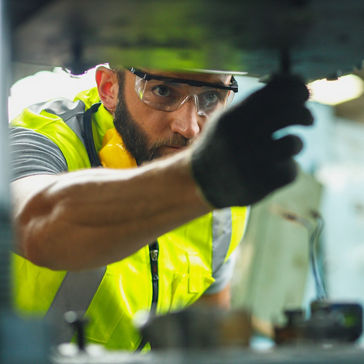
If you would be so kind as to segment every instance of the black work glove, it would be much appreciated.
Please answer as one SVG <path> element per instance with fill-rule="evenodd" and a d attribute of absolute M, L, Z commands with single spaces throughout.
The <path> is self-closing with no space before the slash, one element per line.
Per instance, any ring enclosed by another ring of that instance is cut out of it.
<path fill-rule="evenodd" d="M 297 168 L 293 157 L 301 151 L 303 144 L 298 136 L 288 135 L 278 139 L 273 139 L 272 134 L 282 128 L 293 125 L 311 125 L 313 121 L 311 113 L 305 106 L 309 93 L 302 80 L 296 76 L 288 75 L 278 75 L 273 77 L 267 85 L 251 95 L 235 107 L 208 122 L 203 133 L 193 146 L 192 157 L 192 170 L 195 179 L 207 201 L 217 208 L 238 205 L 242 206 L 249 205 L 258 201 L 275 190 L 293 181 L 297 174 Z"/>

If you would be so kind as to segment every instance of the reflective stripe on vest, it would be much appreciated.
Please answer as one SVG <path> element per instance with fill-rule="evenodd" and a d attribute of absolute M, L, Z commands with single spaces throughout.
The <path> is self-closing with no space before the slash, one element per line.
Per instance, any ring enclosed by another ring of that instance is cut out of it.
<path fill-rule="evenodd" d="M 213 211 L 213 218 L 212 235 L 213 233 L 212 244 L 213 255 L 212 262 L 212 269 L 214 273 L 221 267 L 224 262 L 228 252 L 231 241 L 231 235 L 232 215 L 231 208 L 226 208 L 228 209 L 216 210 Z"/>
<path fill-rule="evenodd" d="M 45 317 L 55 324 L 57 328 L 56 333 L 56 343 L 61 343 L 70 341 L 73 336 L 73 331 L 71 327 L 64 322 L 64 314 L 68 311 L 76 311 L 77 313 L 84 314 L 87 310 L 103 278 L 106 271 L 106 267 L 100 267 L 100 268 L 92 270 L 77 272 L 67 272 Z"/>

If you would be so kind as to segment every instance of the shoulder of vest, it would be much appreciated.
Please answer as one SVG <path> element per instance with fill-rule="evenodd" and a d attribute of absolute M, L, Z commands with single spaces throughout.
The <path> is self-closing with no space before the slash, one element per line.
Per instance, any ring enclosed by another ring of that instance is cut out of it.
<path fill-rule="evenodd" d="M 98 93 L 97 87 L 93 87 L 93 88 L 86 90 L 80 92 L 75 96 L 74 101 L 78 101 L 79 100 L 83 102 L 85 106 L 86 109 L 88 109 L 93 105 L 100 102 L 100 97 Z"/>
<path fill-rule="evenodd" d="M 73 101 L 63 98 L 55 99 L 46 102 L 33 105 L 29 106 L 28 109 L 30 111 L 41 116 L 44 112 L 50 114 L 57 116 L 60 119 L 77 135 L 80 140 L 84 143 L 83 132 L 83 127 L 82 123 L 83 117 L 85 110 L 85 104 L 81 100 Z"/>
<path fill-rule="evenodd" d="M 60 99 L 55 99 L 45 102 L 32 105 L 26 108 L 36 114 L 40 114 L 44 111 L 55 115 L 59 117 L 63 120 L 66 121 L 71 118 L 77 114 L 82 114 L 85 110 L 85 104 L 81 100 L 73 101 L 69 100 L 65 98 L 58 98 Z"/>
<path fill-rule="evenodd" d="M 34 131 L 45 136 L 56 144 L 62 152 L 67 162 L 69 170 L 74 170 L 82 168 L 87 168 L 90 164 L 85 145 L 83 126 L 83 122 L 85 111 L 85 105 L 81 100 L 73 101 L 63 98 L 59 98 L 45 102 L 32 105 L 24 109 L 22 113 L 12 120 L 11 127 L 23 127 Z"/>

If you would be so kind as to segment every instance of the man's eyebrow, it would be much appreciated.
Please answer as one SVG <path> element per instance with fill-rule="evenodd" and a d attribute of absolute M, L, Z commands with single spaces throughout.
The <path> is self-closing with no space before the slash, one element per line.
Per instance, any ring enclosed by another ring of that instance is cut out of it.
<path fill-rule="evenodd" d="M 166 81 L 171 82 L 188 84 L 192 86 L 203 87 L 208 87 L 232 90 L 236 93 L 238 90 L 237 84 L 233 76 L 231 82 L 228 86 L 219 79 L 215 82 L 210 82 L 192 79 L 181 78 L 155 74 L 143 71 L 143 70 L 132 68 L 128 71 L 130 71 L 140 77 L 144 77 L 140 74 L 144 74 L 146 80 L 154 79 L 162 81 Z"/>
<path fill-rule="evenodd" d="M 188 84 L 193 86 L 197 86 L 204 87 L 202 86 L 211 87 L 220 87 L 225 88 L 231 86 L 225 84 L 220 80 L 216 82 L 211 82 L 199 80 L 184 78 L 170 77 L 166 76 L 154 75 L 150 74 L 156 79 L 167 82 L 172 83 L 177 83 Z"/>
<path fill-rule="evenodd" d="M 184 78 L 167 78 L 164 80 L 160 80 L 167 83 L 176 84 L 195 84 L 198 86 L 214 87 L 215 86 L 228 86 L 222 82 L 218 82 L 214 83 L 205 81 L 196 80 Z"/>
<path fill-rule="evenodd" d="M 186 77 L 170 76 L 161 75 L 155 74 L 150 74 L 154 77 L 162 78 L 168 81 L 169 80 L 172 82 L 190 82 L 195 83 L 193 82 L 210 85 L 214 85 L 227 86 L 221 79 L 219 79 L 215 81 L 211 81 L 199 80 Z"/>

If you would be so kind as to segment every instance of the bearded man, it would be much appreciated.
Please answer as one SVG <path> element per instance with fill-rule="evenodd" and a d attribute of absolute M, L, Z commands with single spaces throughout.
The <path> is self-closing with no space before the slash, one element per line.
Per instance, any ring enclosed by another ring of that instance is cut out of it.
<path fill-rule="evenodd" d="M 112 349 L 134 350 L 143 348 L 145 343 L 131 322 L 138 310 L 149 310 L 158 314 L 179 310 L 200 299 L 228 309 L 230 300 L 230 282 L 235 250 L 243 236 L 247 217 L 247 206 L 294 180 L 297 171 L 293 157 L 302 149 L 302 141 L 291 134 L 278 139 L 272 136 L 278 130 L 294 124 L 310 125 L 313 117 L 304 105 L 309 95 L 303 82 L 293 76 L 276 76 L 264 87 L 233 108 L 225 110 L 237 89 L 237 84 L 232 74 L 218 73 L 157 71 L 131 68 L 118 70 L 100 67 L 96 71 L 96 87 L 81 93 L 72 101 L 60 99 L 30 106 L 11 123 L 14 217 L 17 239 L 13 261 L 15 304 L 20 312 L 58 319 L 68 310 L 83 311 L 89 320 L 87 340 Z M 67 329 L 59 327 L 59 341 L 69 341 L 73 336 Z"/>

